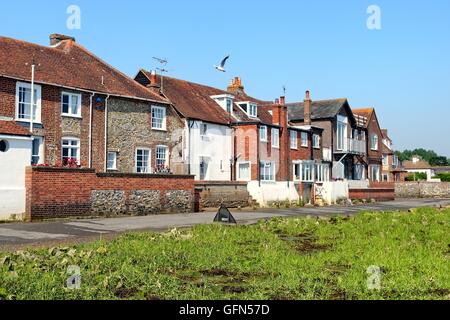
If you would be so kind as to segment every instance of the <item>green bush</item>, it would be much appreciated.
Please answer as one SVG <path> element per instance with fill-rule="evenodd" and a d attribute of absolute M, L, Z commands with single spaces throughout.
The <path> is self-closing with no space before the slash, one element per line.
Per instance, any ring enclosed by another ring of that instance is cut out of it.
<path fill-rule="evenodd" d="M 420 181 L 427 180 L 427 174 L 423 172 L 417 172 L 419 173 L 414 173 L 407 176 L 405 180 L 408 181 Z"/>
<path fill-rule="evenodd" d="M 441 173 L 437 174 L 434 178 L 439 179 L 441 179 L 442 182 L 450 182 L 450 173 Z"/>

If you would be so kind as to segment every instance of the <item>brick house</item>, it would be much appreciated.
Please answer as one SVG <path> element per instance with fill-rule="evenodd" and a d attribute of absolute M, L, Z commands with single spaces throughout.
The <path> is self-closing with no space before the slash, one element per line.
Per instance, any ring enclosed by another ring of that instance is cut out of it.
<path fill-rule="evenodd" d="M 361 132 L 363 129 L 367 138 L 367 151 L 364 160 L 366 164 L 367 179 L 372 182 L 381 182 L 382 178 L 381 171 L 382 173 L 383 145 L 383 134 L 374 108 L 363 108 L 359 109 L 353 109 L 353 112 L 357 121 L 357 126 Z"/>
<path fill-rule="evenodd" d="M 0 36 L 0 124 L 2 128 L 21 128 L 28 130 L 31 143 L 29 153 L 26 160 L 16 160 L 24 170 L 25 165 L 41 165 L 58 166 L 73 161 L 83 168 L 95 169 L 97 172 L 148 173 L 154 172 L 156 167 L 163 168 L 182 161 L 180 140 L 173 137 L 174 132 L 183 128 L 183 123 L 168 101 L 162 96 L 147 90 L 75 42 L 75 38 L 55 34 L 50 36 L 50 46 L 43 46 Z M 31 107 L 32 65 L 34 65 L 34 105 Z M 21 179 L 20 186 L 15 186 L 23 194 L 25 182 Z M 14 138 L 2 139 L 11 145 L 13 140 L 17 140 L 17 134 Z M 11 149 L 0 157 L 6 162 L 6 153 L 11 154 Z M 21 208 L 18 213 L 9 211 L 9 214 L 24 213 Z"/>
<path fill-rule="evenodd" d="M 382 129 L 382 151 L 383 155 L 382 162 L 382 167 L 381 180 L 384 182 L 400 182 L 405 181 L 406 175 L 407 173 L 403 166 L 401 162 L 395 154 L 393 147 L 393 140 L 389 137 L 387 129 Z"/>
<path fill-rule="evenodd" d="M 290 124 L 301 126 L 313 126 L 323 129 L 322 138 L 322 144 L 323 160 L 333 166 L 330 171 L 330 179 L 337 180 L 365 180 L 364 167 L 364 158 L 367 154 L 365 133 L 358 126 L 347 99 L 337 99 L 329 100 L 311 101 L 309 91 L 304 102 L 287 103 Z"/>
<path fill-rule="evenodd" d="M 109 171 L 130 172 L 151 172 L 157 164 L 169 165 L 169 155 L 174 162 L 179 161 L 178 151 L 172 152 L 178 141 L 172 141 L 171 132 L 182 125 L 166 99 L 143 88 L 135 82 L 97 57 L 75 42 L 73 38 L 61 35 L 51 35 L 51 45 L 47 47 L 12 39 L 0 37 L 0 116 L 32 130 L 33 136 L 33 164 L 61 165 L 69 158 L 73 158 L 83 167 L 95 169 L 99 172 Z M 32 129 L 30 125 L 30 98 L 31 66 L 34 60 L 35 66 L 35 106 Z"/>

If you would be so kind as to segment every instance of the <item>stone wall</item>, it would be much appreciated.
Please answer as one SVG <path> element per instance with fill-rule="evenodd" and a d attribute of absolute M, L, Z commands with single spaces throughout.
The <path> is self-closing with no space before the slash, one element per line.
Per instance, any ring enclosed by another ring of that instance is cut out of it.
<path fill-rule="evenodd" d="M 166 213 L 185 213 L 192 212 L 194 207 L 194 177 L 185 175 L 156 175 L 105 173 L 98 173 L 90 169 L 75 169 L 40 167 L 27 167 L 26 172 L 26 220 L 34 220 L 82 216 L 109 216 L 132 215 L 144 215 Z"/>
<path fill-rule="evenodd" d="M 117 171 L 124 173 L 131 173 L 135 172 L 135 156 L 136 148 L 147 148 L 151 150 L 151 166 L 153 169 L 156 165 L 156 146 L 165 146 L 169 148 L 170 166 L 174 174 L 185 174 L 182 151 L 183 147 L 184 124 L 170 106 L 166 108 L 167 115 L 166 130 L 153 130 L 151 122 L 151 104 L 147 102 L 139 102 L 130 100 L 115 98 L 110 98 L 108 105 L 108 150 L 112 152 L 117 152 Z"/>
<path fill-rule="evenodd" d="M 450 183 L 440 182 L 442 183 L 426 182 L 403 182 L 395 184 L 395 192 L 397 198 L 450 198 Z"/>
<path fill-rule="evenodd" d="M 229 208 L 248 207 L 251 203 L 251 198 L 247 188 L 247 182 L 224 182 L 202 181 L 195 183 L 195 187 L 201 190 L 201 204 L 203 208 L 216 208 L 221 206 L 222 204 Z"/>

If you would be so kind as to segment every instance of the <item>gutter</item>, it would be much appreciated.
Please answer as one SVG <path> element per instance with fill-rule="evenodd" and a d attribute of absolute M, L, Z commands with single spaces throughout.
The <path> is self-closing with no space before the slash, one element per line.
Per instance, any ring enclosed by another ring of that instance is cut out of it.
<path fill-rule="evenodd" d="M 155 103 L 161 104 L 165 104 L 170 105 L 170 102 L 159 101 L 151 99 L 147 99 L 143 98 L 110 93 L 106 92 L 97 92 L 97 94 L 107 95 L 110 96 L 129 99 L 137 100 Z M 62 88 L 70 90 L 83 92 L 88 93 L 92 93 L 92 90 L 85 89 L 57 84 L 52 83 L 48 82 L 39 81 L 34 83 L 39 84 L 53 86 Z M 30 82 L 30 80 L 23 78 L 19 77 L 15 77 L 2 74 L 0 74 L 0 77 L 2 77 L 25 82 Z"/>

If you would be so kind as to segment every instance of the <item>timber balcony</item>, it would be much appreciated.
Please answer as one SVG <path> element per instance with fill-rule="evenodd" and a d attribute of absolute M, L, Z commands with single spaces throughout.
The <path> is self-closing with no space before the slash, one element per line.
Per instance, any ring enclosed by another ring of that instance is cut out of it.
<path fill-rule="evenodd" d="M 367 152 L 367 145 L 365 140 L 361 140 L 350 138 L 346 138 L 348 139 L 344 139 L 343 143 L 339 143 L 339 141 L 336 141 L 334 148 L 334 153 L 337 154 L 350 154 L 365 155 Z"/>

